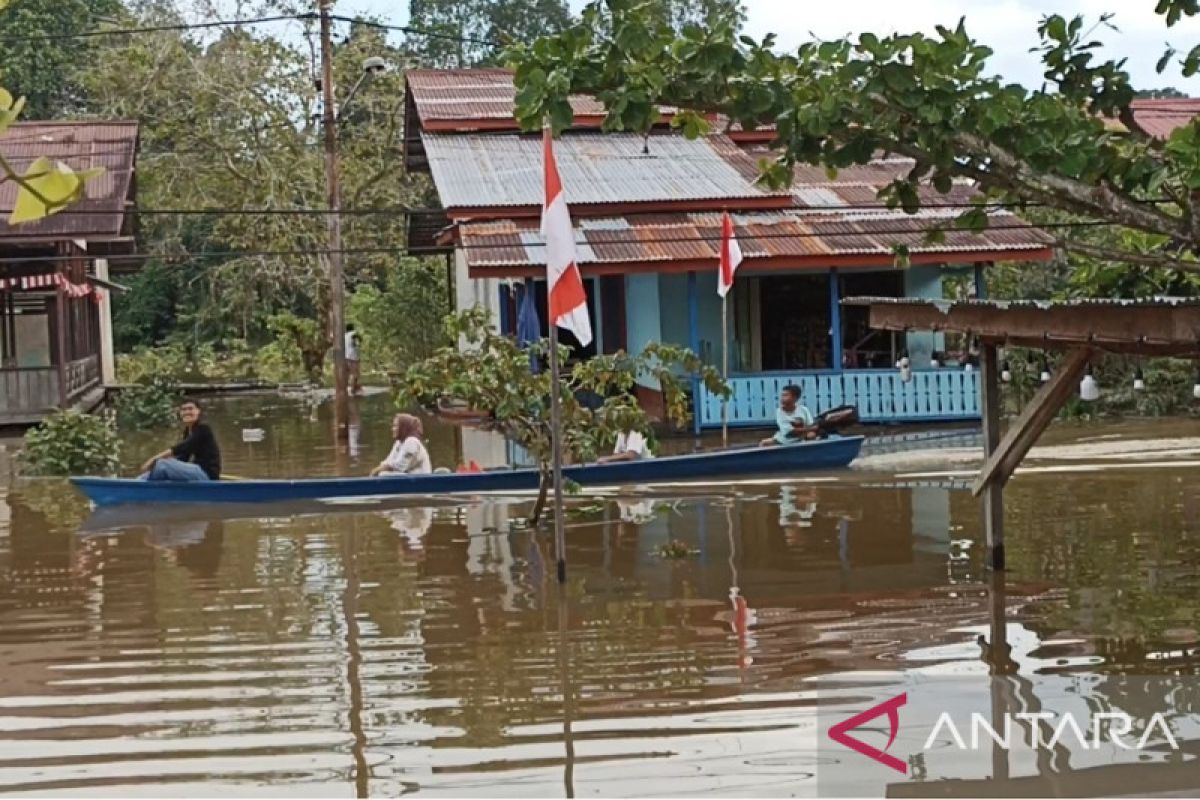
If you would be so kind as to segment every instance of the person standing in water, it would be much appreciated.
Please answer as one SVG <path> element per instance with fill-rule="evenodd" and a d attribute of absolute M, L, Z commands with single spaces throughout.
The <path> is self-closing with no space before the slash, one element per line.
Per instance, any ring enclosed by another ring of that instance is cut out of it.
<path fill-rule="evenodd" d="M 359 337 L 353 325 L 346 325 L 344 348 L 348 382 L 350 391 L 355 395 L 362 394 L 361 377 L 361 368 L 359 352 Z"/>
<path fill-rule="evenodd" d="M 392 429 L 394 444 L 387 458 L 371 471 L 371 476 L 406 474 L 430 474 L 432 470 L 430 457 L 422 441 L 423 429 L 421 422 L 417 417 L 404 413 L 395 415 Z"/>
<path fill-rule="evenodd" d="M 179 417 L 184 426 L 183 438 L 178 444 L 150 458 L 142 467 L 141 480 L 189 482 L 219 480 L 221 468 L 221 454 L 213 430 L 201 419 L 202 411 L 198 402 L 191 399 L 184 399 L 179 406 Z"/>

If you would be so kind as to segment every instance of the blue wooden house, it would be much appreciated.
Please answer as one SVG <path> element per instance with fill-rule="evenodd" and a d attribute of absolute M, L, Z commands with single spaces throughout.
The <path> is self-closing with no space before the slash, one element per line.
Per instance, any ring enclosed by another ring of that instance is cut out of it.
<path fill-rule="evenodd" d="M 840 299 L 850 295 L 943 297 L 947 275 L 976 276 L 994 261 L 1047 261 L 1052 255 L 1050 237 L 1005 210 L 996 209 L 987 231 L 956 231 L 953 221 L 972 201 L 975 189 L 963 183 L 944 196 L 929 189 L 928 207 L 915 216 L 888 207 L 876 198 L 880 189 L 913 167 L 909 159 L 884 158 L 831 175 L 819 166 L 797 166 L 792 186 L 775 191 L 758 183 L 761 159 L 771 158 L 770 132 L 727 130 L 689 141 L 666 124 L 648 136 L 600 131 L 604 111 L 592 98 L 575 98 L 576 124 L 556 142 L 556 155 L 576 230 L 579 264 L 587 286 L 596 342 L 576 355 L 639 349 L 653 340 L 688 345 L 712 363 L 721 361 L 720 305 L 716 279 L 721 214 L 731 213 L 744 258 L 730 299 L 731 424 L 754 427 L 771 421 L 780 388 L 792 382 L 802 386 L 805 404 L 817 411 L 845 403 L 856 403 L 864 420 L 884 422 L 971 419 L 979 415 L 977 374 L 942 355 L 947 345 L 940 333 L 893 334 L 870 331 L 863 309 L 841 307 Z M 544 245 L 538 231 L 542 192 L 541 137 L 522 134 L 513 118 L 513 83 L 507 70 L 412 70 L 407 75 L 405 158 L 409 171 L 429 173 L 442 208 L 411 216 L 408 247 L 412 254 L 444 253 L 454 272 L 456 307 L 483 306 L 493 311 L 497 326 L 515 333 L 517 306 L 523 292 L 534 291 L 545 320 Z M 720 401 L 700 389 L 694 397 L 696 428 L 720 425 Z M 906 352 L 914 369 L 912 380 L 903 381 L 894 364 Z M 642 398 L 652 407 L 657 386 L 647 384 Z M 930 228 L 946 231 L 935 245 L 926 234 Z"/>

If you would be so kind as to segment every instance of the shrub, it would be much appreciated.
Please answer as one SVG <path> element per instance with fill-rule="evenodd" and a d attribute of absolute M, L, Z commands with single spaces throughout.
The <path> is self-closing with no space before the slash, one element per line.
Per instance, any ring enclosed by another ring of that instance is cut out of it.
<path fill-rule="evenodd" d="M 20 462 L 23 473 L 35 475 L 60 476 L 87 474 L 114 474 L 119 466 L 119 440 L 111 422 L 104 417 L 68 410 L 54 412 L 24 435 L 24 449 L 20 455 Z"/>
<path fill-rule="evenodd" d="M 178 381 L 186 377 L 190 369 L 190 360 L 186 350 L 179 342 L 148 347 L 139 348 L 133 352 L 118 354 L 116 367 L 118 381 L 129 383 L 139 383 L 155 377 L 165 377 Z"/>
<path fill-rule="evenodd" d="M 139 429 L 167 427 L 177 421 L 177 408 L 182 396 L 176 384 L 167 377 L 154 377 L 122 390 L 116 397 L 114 404 L 117 426 Z"/>

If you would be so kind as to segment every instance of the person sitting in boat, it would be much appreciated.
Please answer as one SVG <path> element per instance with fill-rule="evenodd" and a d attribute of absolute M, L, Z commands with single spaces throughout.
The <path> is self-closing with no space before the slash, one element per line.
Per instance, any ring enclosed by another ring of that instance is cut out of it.
<path fill-rule="evenodd" d="M 621 432 L 617 438 L 612 455 L 598 458 L 598 463 L 609 463 L 653 458 L 653 454 L 645 436 L 641 433 L 632 429 Z"/>
<path fill-rule="evenodd" d="M 422 441 L 423 429 L 420 419 L 412 415 L 401 413 L 394 417 L 392 431 L 394 439 L 394 444 L 387 458 L 371 471 L 371 476 L 408 474 L 430 474 L 432 470 L 430 456 Z"/>
<path fill-rule="evenodd" d="M 214 432 L 202 419 L 201 405 L 193 399 L 184 399 L 179 406 L 179 416 L 184 426 L 183 437 L 178 444 L 150 458 L 142 467 L 141 480 L 189 482 L 216 480 L 220 478 L 221 462 L 220 450 Z"/>
<path fill-rule="evenodd" d="M 784 387 L 781 392 L 780 403 L 776 413 L 777 432 L 771 437 L 761 440 L 760 446 L 773 446 L 794 443 L 799 439 L 807 438 L 805 429 L 813 427 L 814 419 L 810 410 L 799 403 L 801 392 L 799 386 L 791 384 Z"/>

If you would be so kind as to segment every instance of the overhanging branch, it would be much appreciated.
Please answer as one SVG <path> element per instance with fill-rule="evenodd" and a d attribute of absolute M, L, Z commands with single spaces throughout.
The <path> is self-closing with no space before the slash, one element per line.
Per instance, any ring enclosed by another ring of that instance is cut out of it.
<path fill-rule="evenodd" d="M 1200 261 L 1184 259 L 1166 254 L 1158 255 L 1107 247 L 1068 240 L 1059 240 L 1058 247 L 1077 254 L 1109 261 L 1126 263 L 1157 268 L 1173 269 L 1191 272 L 1200 272 Z"/>

